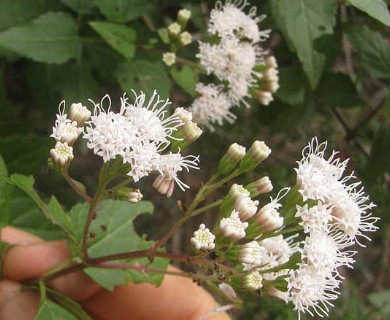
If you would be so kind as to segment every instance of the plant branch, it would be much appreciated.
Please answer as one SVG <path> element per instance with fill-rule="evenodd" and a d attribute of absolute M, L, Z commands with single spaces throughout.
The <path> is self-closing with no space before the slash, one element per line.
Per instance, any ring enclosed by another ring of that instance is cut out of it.
<path fill-rule="evenodd" d="M 70 178 L 68 174 L 68 173 L 67 169 L 62 175 L 72 189 L 87 202 L 89 202 L 89 204 L 92 200 L 93 199 L 89 196 L 79 188 L 73 180 L 73 179 Z"/>

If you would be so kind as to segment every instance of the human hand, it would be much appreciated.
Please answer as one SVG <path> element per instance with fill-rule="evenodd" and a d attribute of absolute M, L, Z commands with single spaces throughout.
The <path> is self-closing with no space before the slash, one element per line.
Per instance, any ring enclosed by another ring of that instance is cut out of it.
<path fill-rule="evenodd" d="M 82 272 L 78 271 L 52 280 L 49 284 L 55 289 L 74 299 L 95 319 L 108 320 L 147 319 L 178 319 L 193 320 L 198 319 L 203 315 L 209 314 L 208 319 L 229 320 L 227 313 L 212 313 L 217 304 L 209 293 L 189 279 L 176 276 L 165 275 L 162 285 L 157 288 L 149 284 L 130 284 L 116 287 L 112 293 L 103 289 Z M 41 276 L 70 257 L 69 251 L 65 241 L 56 241 L 48 242 L 18 229 L 6 226 L 2 231 L 2 241 L 7 242 L 13 245 L 8 251 L 4 260 L 3 272 L 4 278 L 0 283 L 0 320 L 26 320 L 33 319 L 38 309 L 39 296 L 37 292 L 26 290 L 20 292 L 21 282 Z M 178 270 L 174 267 L 170 266 L 169 270 Z"/>

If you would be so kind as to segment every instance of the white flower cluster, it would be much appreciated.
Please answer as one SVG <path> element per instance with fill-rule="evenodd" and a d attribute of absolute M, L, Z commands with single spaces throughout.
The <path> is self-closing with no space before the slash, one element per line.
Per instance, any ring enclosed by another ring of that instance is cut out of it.
<path fill-rule="evenodd" d="M 359 243 L 357 237 L 361 236 L 368 238 L 363 232 L 378 230 L 374 223 L 378 220 L 367 211 L 376 206 L 370 202 L 359 182 L 348 185 L 347 182 L 354 178 L 353 174 L 343 176 L 346 169 L 347 160 L 342 162 L 336 156 L 338 152 L 333 152 L 329 158 L 325 159 L 326 142 L 319 144 L 315 137 L 303 151 L 303 159 L 298 162 L 297 175 L 297 187 L 304 201 L 309 200 L 310 204 L 297 205 L 295 217 L 300 219 L 299 225 L 303 227 L 304 233 L 308 234 L 303 242 L 303 246 L 299 250 L 301 254 L 301 261 L 298 269 L 291 272 L 288 281 L 288 300 L 292 302 L 299 313 L 307 312 L 313 316 L 313 311 L 321 316 L 327 315 L 333 300 L 337 299 L 339 286 L 342 278 L 339 273 L 338 268 L 342 266 L 352 267 L 354 251 L 345 250 L 356 242 Z"/>
<path fill-rule="evenodd" d="M 264 77 L 262 72 L 255 68 L 260 65 L 265 66 L 263 49 L 259 46 L 259 42 L 264 41 L 269 37 L 270 30 L 260 31 L 257 23 L 263 20 L 264 16 L 257 17 L 255 7 L 250 8 L 249 13 L 245 14 L 244 9 L 250 4 L 245 0 L 237 0 L 233 2 L 227 0 L 224 5 L 218 1 L 215 8 L 211 11 L 208 29 L 209 34 L 219 39 L 217 43 L 200 42 L 198 57 L 201 65 L 208 73 L 216 76 L 222 84 L 214 85 L 198 84 L 197 89 L 198 96 L 190 108 L 194 115 L 196 121 L 212 130 L 216 124 L 220 125 L 225 121 L 233 123 L 236 117 L 228 110 L 241 102 L 248 107 L 250 106 L 245 100 L 251 96 L 250 88 L 258 86 L 258 82 Z M 274 84 L 272 89 L 276 90 L 278 86 Z M 215 107 L 215 100 L 218 100 L 217 107 Z"/>
<path fill-rule="evenodd" d="M 147 101 L 144 93 L 137 95 L 134 91 L 135 99 L 134 103 L 129 102 L 125 94 L 121 99 L 121 106 L 118 113 L 111 111 L 111 101 L 107 95 L 100 104 L 95 104 L 94 114 L 87 123 L 84 136 L 87 141 L 87 147 L 93 150 L 95 154 L 101 156 L 105 162 L 118 157 L 122 158 L 124 163 L 131 164 L 131 170 L 126 174 L 132 177 L 135 182 L 153 172 L 158 172 L 160 176 L 155 186 L 162 192 L 162 185 L 167 186 L 164 193 L 172 194 L 173 188 L 173 181 L 177 183 L 182 190 L 189 187 L 179 179 L 177 174 L 184 169 L 198 169 L 199 158 L 191 155 L 183 157 L 179 152 L 162 154 L 170 144 L 173 134 L 183 123 L 176 114 L 166 117 L 166 108 L 170 103 L 169 99 L 163 101 L 155 91 L 152 97 Z M 105 98 L 110 102 L 107 111 L 101 106 Z"/>

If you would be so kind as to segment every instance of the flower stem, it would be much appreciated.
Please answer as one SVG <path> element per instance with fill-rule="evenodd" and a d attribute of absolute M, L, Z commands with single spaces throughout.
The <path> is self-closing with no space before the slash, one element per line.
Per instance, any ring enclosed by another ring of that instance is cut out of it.
<path fill-rule="evenodd" d="M 68 182 L 69 186 L 80 196 L 86 201 L 90 203 L 92 200 L 93 199 L 89 196 L 79 188 L 72 178 L 70 178 L 67 169 L 63 174 L 64 179 Z"/>

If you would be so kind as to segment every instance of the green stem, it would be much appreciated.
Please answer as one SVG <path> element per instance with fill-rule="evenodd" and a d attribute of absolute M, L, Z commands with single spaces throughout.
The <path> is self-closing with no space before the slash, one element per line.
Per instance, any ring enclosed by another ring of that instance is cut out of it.
<path fill-rule="evenodd" d="M 80 196 L 86 201 L 89 203 L 92 201 L 92 198 L 85 193 L 74 183 L 73 179 L 70 178 L 68 174 L 67 169 L 63 174 L 64 179 L 68 182 L 69 186 Z"/>
<path fill-rule="evenodd" d="M 83 259 L 84 261 L 88 261 L 88 244 L 89 232 L 90 226 L 94 217 L 96 214 L 96 209 L 97 205 L 100 200 L 100 196 L 99 191 L 98 191 L 90 204 L 90 206 L 87 217 L 86 223 L 84 227 L 83 238 L 82 245 Z"/>

